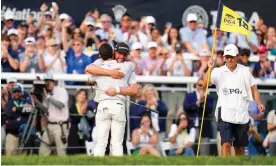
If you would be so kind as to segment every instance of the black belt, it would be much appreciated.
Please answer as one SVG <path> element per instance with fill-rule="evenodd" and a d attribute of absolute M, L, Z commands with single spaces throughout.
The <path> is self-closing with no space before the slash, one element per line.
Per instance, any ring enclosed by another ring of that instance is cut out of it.
<path fill-rule="evenodd" d="M 65 122 L 59 121 L 61 122 L 50 122 L 50 121 L 47 123 L 52 124 L 68 124 L 68 121 L 63 121 Z"/>

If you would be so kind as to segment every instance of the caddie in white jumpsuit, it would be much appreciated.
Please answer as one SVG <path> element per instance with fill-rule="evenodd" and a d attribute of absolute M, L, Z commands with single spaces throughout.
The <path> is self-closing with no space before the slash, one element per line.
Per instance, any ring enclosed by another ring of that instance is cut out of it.
<path fill-rule="evenodd" d="M 207 83 L 207 74 L 204 78 L 204 85 L 216 84 L 218 99 L 217 106 L 215 114 L 216 119 L 218 123 L 218 126 L 221 137 L 222 152 L 222 156 L 229 156 L 232 143 L 235 149 L 235 155 L 244 155 L 243 148 L 248 146 L 248 139 L 249 119 L 248 108 L 249 104 L 254 98 L 257 103 L 260 110 L 264 112 L 264 107 L 260 99 L 260 96 L 256 86 L 255 80 L 252 75 L 248 67 L 236 63 L 238 59 L 237 57 L 239 53 L 238 48 L 233 44 L 228 44 L 224 49 L 224 56 L 226 63 L 224 66 L 217 68 L 213 68 L 213 61 L 211 58 L 208 63 L 208 67 L 212 70 L 211 75 L 210 81 L 211 82 Z"/>
<path fill-rule="evenodd" d="M 97 71 L 92 69 L 93 72 L 90 72 L 89 69 L 85 69 L 87 73 L 92 74 L 92 78 L 96 81 L 97 85 L 100 90 L 97 91 L 98 95 L 97 99 L 99 103 L 98 105 L 96 117 L 96 146 L 94 152 L 94 156 L 104 156 L 107 144 L 110 128 L 111 132 L 112 155 L 117 156 L 123 156 L 123 148 L 122 144 L 124 137 L 125 127 L 126 123 L 125 104 L 125 99 L 127 95 L 135 95 L 137 92 L 137 87 L 135 75 L 135 65 L 131 62 L 118 63 L 117 61 L 112 59 L 112 47 L 108 44 L 102 44 L 99 50 L 100 56 L 102 60 L 96 60 L 93 64 L 104 69 L 109 70 L 115 70 L 119 68 L 121 73 L 125 76 L 121 79 L 115 79 L 107 75 L 95 75 L 95 73 L 98 74 Z M 125 56 L 129 52 L 126 46 L 126 52 L 121 55 Z"/>

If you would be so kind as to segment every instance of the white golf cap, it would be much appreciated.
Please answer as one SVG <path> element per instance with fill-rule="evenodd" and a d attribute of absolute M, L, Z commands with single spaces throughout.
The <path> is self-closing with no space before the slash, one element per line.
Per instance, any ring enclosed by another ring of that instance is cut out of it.
<path fill-rule="evenodd" d="M 202 49 L 199 54 L 199 56 L 211 56 L 211 54 L 209 50 L 207 49 Z"/>
<path fill-rule="evenodd" d="M 90 25 L 91 26 L 96 27 L 96 25 L 94 21 L 88 20 L 86 22 L 85 20 L 85 25 L 89 26 Z"/>
<path fill-rule="evenodd" d="M 63 13 L 59 15 L 59 18 L 60 20 L 69 19 L 70 17 L 68 14 L 64 13 Z"/>
<path fill-rule="evenodd" d="M 7 35 L 7 36 L 14 35 L 18 36 L 18 32 L 17 29 L 11 28 L 13 29 L 8 30 Z"/>
<path fill-rule="evenodd" d="M 156 24 L 156 21 L 154 17 L 152 16 L 147 16 L 146 19 L 147 24 Z"/>
<path fill-rule="evenodd" d="M 143 47 L 141 43 L 140 42 L 136 42 L 132 44 L 131 49 L 131 50 L 135 50 L 140 49 L 140 51 Z"/>
<path fill-rule="evenodd" d="M 48 46 L 58 45 L 58 41 L 56 39 L 52 38 L 50 39 L 48 39 L 46 43 L 47 47 Z"/>
<path fill-rule="evenodd" d="M 189 13 L 187 16 L 186 21 L 188 22 L 193 21 L 197 21 L 197 15 L 194 13 Z"/>
<path fill-rule="evenodd" d="M 157 48 L 158 46 L 159 45 L 155 42 L 151 41 L 149 43 L 148 41 L 147 47 L 148 49 L 153 48 Z"/>
<path fill-rule="evenodd" d="M 238 55 L 239 53 L 239 51 L 237 47 L 235 46 L 237 45 L 232 44 L 228 44 L 224 49 L 224 55 L 222 56 L 231 55 L 229 56 L 234 56 L 234 57 Z"/>
<path fill-rule="evenodd" d="M 11 83 L 12 82 L 16 83 L 17 81 L 18 80 L 14 77 L 8 77 L 6 81 L 8 82 L 6 83 Z"/>
<path fill-rule="evenodd" d="M 13 12 L 9 10 L 5 12 L 4 17 L 5 20 L 14 20 L 14 12 Z"/>
<path fill-rule="evenodd" d="M 52 18 L 52 12 L 51 11 L 47 11 L 43 14 L 46 15 L 50 15 Z"/>
<path fill-rule="evenodd" d="M 25 45 L 34 45 L 36 42 L 34 37 L 27 37 L 24 41 Z"/>

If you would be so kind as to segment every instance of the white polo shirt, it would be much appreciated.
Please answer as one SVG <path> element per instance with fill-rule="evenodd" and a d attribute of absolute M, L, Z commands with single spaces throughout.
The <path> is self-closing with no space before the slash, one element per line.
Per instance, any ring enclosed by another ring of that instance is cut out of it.
<path fill-rule="evenodd" d="M 216 120 L 218 120 L 218 108 L 221 107 L 221 119 L 226 122 L 237 124 L 243 124 L 248 123 L 249 120 L 248 107 L 252 99 L 252 95 L 251 88 L 256 85 L 255 80 L 250 71 L 248 67 L 238 64 L 236 69 L 232 73 L 226 65 L 218 68 L 214 68 L 211 74 L 211 83 L 216 85 L 218 100 L 216 109 L 215 114 Z"/>
<path fill-rule="evenodd" d="M 58 108 L 46 100 L 43 101 L 43 105 L 47 107 L 48 107 L 48 113 L 49 111 L 48 120 L 51 122 L 55 122 L 64 121 L 62 122 L 68 121 L 69 117 L 69 113 L 68 102 L 69 98 L 68 93 L 65 88 L 55 86 L 53 90 L 51 98 L 52 98 L 63 103 L 64 105 L 65 106 L 61 109 Z"/>
<path fill-rule="evenodd" d="M 106 76 L 102 76 L 92 75 L 93 79 L 96 81 L 98 88 L 104 91 L 105 90 L 109 88 L 124 87 L 129 87 L 130 84 L 132 84 L 136 83 L 135 66 L 135 64 L 131 62 L 117 63 L 117 61 L 115 60 L 106 61 L 102 61 L 98 60 L 100 61 L 95 61 L 95 63 L 92 63 L 106 69 L 113 69 L 120 68 L 120 71 L 125 74 L 124 78 L 120 79 L 113 79 L 112 77 Z M 105 100 L 121 100 L 125 99 L 125 96 L 121 95 L 111 96 L 106 95 L 104 92 L 97 90 L 96 92 L 96 96 L 97 96 L 95 101 L 99 102 Z"/>

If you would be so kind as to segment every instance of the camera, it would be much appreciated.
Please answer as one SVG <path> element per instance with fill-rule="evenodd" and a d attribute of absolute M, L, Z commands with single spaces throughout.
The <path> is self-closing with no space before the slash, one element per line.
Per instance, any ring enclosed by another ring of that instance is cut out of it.
<path fill-rule="evenodd" d="M 37 77 L 37 80 L 34 80 L 33 85 L 33 92 L 32 90 L 31 95 L 33 95 L 37 98 L 39 102 L 43 102 L 43 99 L 44 95 L 43 97 L 44 93 L 44 90 L 43 90 L 45 87 L 45 81 L 39 79 L 41 78 Z"/>

